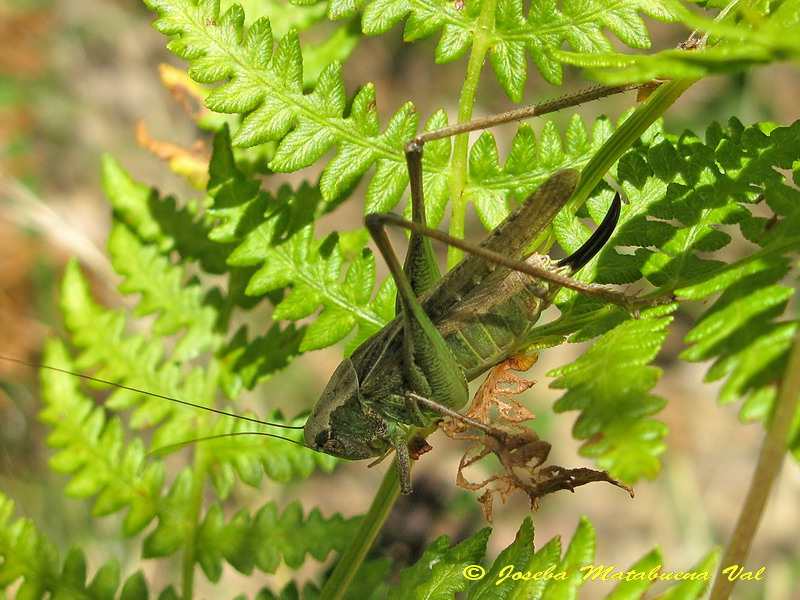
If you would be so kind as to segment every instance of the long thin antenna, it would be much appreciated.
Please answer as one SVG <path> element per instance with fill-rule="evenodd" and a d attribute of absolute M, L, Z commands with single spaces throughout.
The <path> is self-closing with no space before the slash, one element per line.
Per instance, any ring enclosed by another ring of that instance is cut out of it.
<path fill-rule="evenodd" d="M 168 396 L 135 388 L 121 384 L 56 367 L 0 355 L 0 359 L 34 368 L 45 369 L 78 377 L 91 381 L 126 390 L 170 401 L 190 407 L 262 425 L 288 429 L 303 429 L 303 426 L 291 426 L 263 421 L 255 418 L 248 417 L 193 403 Z"/>
<path fill-rule="evenodd" d="M 308 446 L 295 440 L 274 434 L 263 432 L 232 432 L 234 433 L 221 434 L 194 439 L 165 446 L 153 450 L 149 454 L 157 457 L 166 455 L 198 442 L 202 442 L 221 438 L 237 436 L 254 435 L 270 437 L 295 444 L 307 449 L 312 450 Z"/>

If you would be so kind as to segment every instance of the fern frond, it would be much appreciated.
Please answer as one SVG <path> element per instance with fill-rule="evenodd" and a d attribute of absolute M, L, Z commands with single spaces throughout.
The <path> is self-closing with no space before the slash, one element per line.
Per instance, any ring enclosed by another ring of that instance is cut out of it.
<path fill-rule="evenodd" d="M 182 270 L 177 269 L 153 247 L 142 247 L 140 240 L 125 226 L 117 225 L 112 229 L 109 239 L 109 250 L 114 258 L 113 264 L 117 272 L 126 278 L 119 290 L 125 294 L 140 293 L 142 297 L 134 311 L 134 316 L 158 315 L 153 325 L 153 335 L 164 337 L 183 331 L 175 351 L 174 359 L 179 360 L 193 357 L 219 345 L 219 336 L 213 334 L 217 316 L 216 312 L 212 307 L 203 305 L 202 300 L 203 289 L 198 285 L 185 285 L 184 280 L 185 276 Z"/>
<path fill-rule="evenodd" d="M 526 81 L 527 66 L 526 52 L 530 54 L 534 65 L 548 82 L 558 85 L 562 80 L 562 63 L 552 55 L 566 41 L 578 52 L 606 52 L 612 48 L 612 43 L 605 31 L 610 31 L 627 46 L 634 48 L 649 48 L 650 42 L 645 25 L 638 13 L 667 22 L 675 21 L 685 12 L 678 3 L 643 0 L 622 3 L 593 0 L 558 5 L 552 2 L 532 2 L 525 15 L 522 0 L 501 0 L 494 11 L 488 11 L 495 6 L 487 2 L 424 2 L 420 0 L 375 0 L 368 3 L 364 0 L 330 0 L 329 13 L 333 19 L 351 16 L 358 9 L 365 5 L 362 21 L 363 32 L 370 36 L 384 33 L 407 16 L 404 32 L 404 41 L 415 41 L 442 31 L 436 51 L 436 63 L 446 63 L 458 59 L 475 43 L 491 47 L 491 63 L 499 82 L 510 99 L 519 103 Z"/>
<path fill-rule="evenodd" d="M 211 481 L 220 497 L 227 498 L 236 480 L 240 480 L 253 487 L 258 487 L 264 475 L 273 481 L 285 483 L 296 479 L 309 477 L 317 468 L 330 473 L 338 461 L 327 455 L 311 451 L 303 445 L 302 436 L 298 430 L 291 431 L 248 423 L 235 419 L 217 419 L 208 432 L 208 436 L 212 438 L 201 442 L 203 453 L 208 456 Z M 264 420 L 285 421 L 280 413 L 276 412 L 263 416 Z M 301 428 L 305 421 L 304 417 L 284 423 L 295 428 Z M 274 435 L 295 440 L 295 444 L 267 436 Z"/>
<path fill-rule="evenodd" d="M 274 51 L 272 28 L 268 19 L 262 18 L 252 24 L 245 35 L 243 30 L 244 12 L 236 4 L 220 16 L 218 2 L 202 0 L 197 6 L 189 0 L 170 2 L 152 0 L 147 5 L 160 14 L 154 26 L 165 34 L 178 36 L 170 45 L 171 50 L 191 63 L 190 75 L 199 82 L 214 83 L 227 79 L 226 83 L 215 88 L 206 99 L 207 107 L 216 112 L 248 114 L 233 139 L 236 146 L 253 146 L 271 140 L 280 141 L 269 167 L 275 171 L 288 172 L 308 166 L 317 160 L 335 143 L 339 143 L 339 155 L 323 174 L 321 188 L 326 199 L 338 198 L 374 161 L 402 162 L 396 157 L 403 143 L 416 133 L 417 118 L 410 105 L 402 107 L 381 134 L 378 128 L 374 87 L 368 84 L 354 97 L 349 116 L 344 117 L 346 102 L 340 64 L 332 63 L 323 70 L 312 93 L 304 94 L 302 55 L 296 32 L 291 31 L 282 37 Z M 390 176 L 398 182 L 392 188 L 401 192 L 407 182 L 407 175 L 399 169 L 393 169 Z M 385 176 L 391 170 L 382 167 Z"/>
<path fill-rule="evenodd" d="M 268 503 L 252 515 L 245 511 L 240 511 L 227 521 L 219 504 L 212 504 L 204 518 L 197 537 L 197 561 L 209 579 L 214 582 L 218 581 L 222 571 L 222 560 L 226 561 L 239 571 L 248 574 L 255 568 L 267 573 L 274 573 L 282 562 L 292 569 L 298 569 L 304 562 L 308 554 L 318 561 L 323 561 L 331 551 L 341 552 L 351 540 L 361 518 L 342 519 L 338 514 L 329 519 L 324 519 L 316 508 L 304 517 L 302 507 L 295 501 L 279 515 L 275 503 Z"/>
<path fill-rule="evenodd" d="M 76 267 L 67 270 L 64 282 L 64 302 L 65 320 L 75 333 L 73 341 L 83 350 L 76 367 L 82 369 L 99 366 L 98 377 L 145 390 L 157 390 L 159 394 L 181 399 L 187 399 L 196 404 L 210 407 L 225 371 L 215 360 L 206 371 L 196 369 L 183 379 L 174 363 L 161 364 L 163 349 L 157 340 L 146 341 L 143 336 L 124 337 L 124 313 L 106 310 L 93 302 Z M 243 431 L 243 426 L 228 419 L 212 420 L 209 415 L 164 400 L 116 389 L 106 403 L 109 408 L 121 410 L 135 406 L 131 421 L 132 427 L 141 428 L 162 424 L 155 432 L 152 444 L 155 449 L 202 437 Z M 246 442 L 237 437 L 205 443 L 219 454 L 215 455 L 215 465 L 228 465 L 241 474 L 249 473 L 245 480 L 255 485 L 254 471 L 260 473 L 265 469 L 267 474 L 284 481 L 301 473 L 307 475 L 316 465 L 329 469 L 333 466 L 329 458 L 289 444 L 268 438 L 251 439 Z M 77 433 L 82 425 L 73 422 L 77 442 L 87 441 Z M 59 406 L 59 394 L 45 395 Z M 224 489 L 223 478 L 217 482 Z M 76 411 L 75 419 L 84 413 Z M 246 429 L 260 431 L 256 427 Z"/>
<path fill-rule="evenodd" d="M 222 359 L 231 365 L 230 372 L 225 371 L 221 374 L 220 385 L 229 397 L 235 397 L 242 385 L 250 390 L 260 381 L 268 378 L 288 365 L 291 360 L 300 354 L 299 347 L 303 337 L 304 328 L 291 325 L 283 327 L 275 323 L 263 334 L 250 338 L 246 327 L 240 328 L 226 346 Z M 246 284 L 245 280 L 241 285 L 242 291 Z"/>
<path fill-rule="evenodd" d="M 66 325 L 73 335 L 73 343 L 82 350 L 75 366 L 80 370 L 86 370 L 99 366 L 98 377 L 123 383 L 132 387 L 173 397 L 187 397 L 199 404 L 208 403 L 215 391 L 215 382 L 198 371 L 187 377 L 185 388 L 177 366 L 173 363 L 160 364 L 164 356 L 164 348 L 158 340 L 148 340 L 143 334 L 127 336 L 125 332 L 126 317 L 123 311 L 111 311 L 94 302 L 89 292 L 88 285 L 77 267 L 73 264 L 67 268 L 62 286 L 62 309 Z M 132 419 L 133 426 L 139 428 L 156 424 L 175 413 L 177 405 L 154 398 L 118 389 L 111 394 L 108 405 L 112 408 L 119 410 L 136 406 Z M 134 262 L 135 257 L 129 256 L 128 261 Z"/>
<path fill-rule="evenodd" d="M 106 155 L 103 159 L 102 173 L 103 191 L 113 207 L 118 222 L 124 223 L 140 240 L 153 246 L 160 254 L 167 256 L 170 251 L 175 251 L 187 262 L 197 261 L 204 271 L 215 274 L 222 274 L 228 271 L 225 261 L 230 249 L 208 240 L 211 224 L 203 216 L 197 201 L 179 205 L 174 197 L 161 198 L 155 190 L 135 181 L 116 160 Z"/>
<path fill-rule="evenodd" d="M 799 160 L 800 122 L 781 128 L 765 125 L 745 127 L 733 119 L 729 124 L 729 132 L 711 131 L 709 142 L 714 144 L 712 173 L 719 173 L 719 179 L 708 192 L 706 186 L 699 186 L 699 192 L 705 205 L 713 208 L 702 217 L 713 214 L 722 223 L 736 222 L 745 238 L 755 245 L 754 250 L 743 258 L 708 270 L 704 275 L 689 273 L 683 276 L 684 286 L 677 293 L 697 300 L 724 289 L 722 296 L 706 310 L 685 341 L 696 344 L 681 355 L 688 360 L 715 360 L 707 376 L 708 381 L 728 377 L 720 393 L 721 403 L 747 397 L 741 413 L 747 418 L 766 418 L 774 401 L 774 382 L 780 379 L 784 370 L 796 323 L 787 319 L 784 313 L 793 289 L 779 284 L 793 266 L 788 255 L 800 249 L 797 233 L 800 222 L 800 195 L 792 185 L 788 185 L 776 169 L 790 169 Z M 745 207 L 762 198 L 775 215 L 774 222 L 752 215 Z M 722 204 L 721 196 L 734 206 L 729 210 L 714 207 Z M 739 325 L 735 330 L 729 327 L 731 322 Z M 719 210 L 726 211 L 721 220 Z"/>
<path fill-rule="evenodd" d="M 299 32 L 312 31 L 316 34 L 319 26 L 327 24 L 327 7 L 325 2 L 305 1 L 285 2 L 281 0 L 240 0 L 236 2 L 229 0 L 224 0 L 220 5 L 220 11 L 225 13 L 232 4 L 240 4 L 245 12 L 244 26 L 248 27 L 263 17 L 268 17 L 275 37 L 282 38 L 289 31 L 293 29 Z M 344 62 L 358 45 L 361 38 L 357 20 L 353 19 L 330 32 L 326 30 L 325 36 L 314 35 L 311 39 L 303 42 L 304 70 L 304 88 L 310 88 L 315 84 L 324 68 L 334 61 Z"/>
<path fill-rule="evenodd" d="M 121 423 L 115 418 L 110 420 L 86 398 L 79 394 L 71 377 L 68 383 L 52 372 L 45 372 L 45 398 L 50 404 L 41 417 L 56 428 L 48 443 L 62 450 L 53 459 L 54 468 L 74 475 L 66 492 L 83 498 L 98 494 L 95 509 L 96 514 L 107 514 L 129 507 L 124 528 L 128 534 L 140 531 L 158 514 L 160 523 L 165 519 L 160 495 L 164 480 L 164 469 L 161 461 L 145 462 L 146 449 L 139 439 L 125 447 Z M 106 310 L 91 299 L 87 285 L 73 264 L 67 271 L 64 281 L 63 308 L 67 325 L 74 333 L 73 340 L 82 351 L 76 369 L 100 368 L 96 376 L 138 388 L 192 401 L 197 404 L 211 405 L 224 370 L 214 362 L 207 371 L 195 370 L 183 379 L 174 363 L 162 363 L 164 351 L 159 340 L 148 340 L 142 335 L 125 337 L 125 313 Z M 263 472 L 284 481 L 301 473 L 307 475 L 319 465 L 332 466 L 332 460 L 305 449 L 267 438 L 251 438 L 247 444 L 238 436 L 199 444 L 199 453 L 214 453 L 209 465 L 218 469 L 213 481 L 222 497 L 229 492 L 234 471 L 252 485 L 257 484 Z M 181 286 L 180 269 L 170 264 L 151 246 L 145 245 L 125 228 L 123 244 L 112 244 L 118 269 L 135 273 L 137 277 L 127 289 L 153 294 L 148 312 L 160 309 L 162 315 L 172 311 L 185 315 L 180 323 L 190 329 L 192 315 L 205 315 L 200 293 L 191 286 Z M 130 424 L 138 429 L 161 423 L 153 438 L 153 447 L 158 448 L 205 436 L 242 432 L 242 426 L 225 419 L 214 421 L 208 415 L 156 398 L 116 389 L 106 406 L 118 410 L 136 406 Z M 198 328 L 214 340 L 213 319 L 208 318 Z M 63 354 L 47 357 L 48 364 L 62 364 L 66 358 Z M 185 298 L 185 302 L 174 302 L 172 297 Z M 182 506 L 182 501 L 175 504 L 176 510 Z"/>
<path fill-rule="evenodd" d="M 673 585 L 666 590 L 659 596 L 660 600 L 679 600 L 700 598 L 704 595 L 709 585 L 707 581 L 700 578 L 688 579 Z M 712 550 L 686 571 L 692 573 L 711 573 L 719 561 L 719 550 Z"/>
<path fill-rule="evenodd" d="M 291 291 L 276 301 L 272 318 L 295 321 L 310 316 L 322 306 L 323 310 L 314 322 L 301 330 L 300 352 L 326 347 L 342 339 L 358 326 L 357 339 L 366 339 L 393 316 L 392 290 L 385 286 L 373 301 L 372 294 L 375 283 L 375 263 L 371 252 L 365 249 L 367 235 L 348 236 L 348 251 L 355 254 L 345 268 L 345 254 L 336 234 L 321 240 L 314 239 L 314 221 L 331 209 L 331 204 L 322 203 L 318 190 L 305 184 L 295 191 L 284 185 L 275 196 L 258 190 L 258 184 L 247 177 L 235 166 L 227 132 L 223 131 L 216 137 L 211 166 L 213 175 L 210 184 L 210 193 L 214 201 L 208 212 L 220 221 L 211 234 L 214 240 L 235 245 L 228 260 L 231 265 L 256 268 L 247 284 L 246 293 L 255 296 L 278 292 L 291 285 Z"/>
<path fill-rule="evenodd" d="M 156 526 L 145 538 L 142 547 L 142 558 L 155 558 L 168 556 L 187 546 L 196 540 L 197 521 L 199 517 L 200 506 L 196 495 L 198 486 L 202 485 L 202 470 L 194 471 L 186 467 L 179 471 L 167 493 L 162 497 L 158 497 L 158 517 Z M 184 558 L 191 560 L 191 555 Z"/>
<path fill-rule="evenodd" d="M 583 448 L 581 452 L 599 457 L 598 464 L 625 481 L 634 481 L 643 476 L 654 477 L 660 467 L 656 457 L 665 449 L 663 438 L 666 434 L 666 427 L 660 423 L 642 419 L 661 410 L 666 403 L 663 399 L 648 394 L 660 376 L 661 370 L 649 365 L 666 337 L 666 329 L 671 319 L 642 319 L 624 322 L 608 332 L 575 362 L 548 373 L 557 378 L 551 385 L 555 388 L 569 390 L 554 406 L 555 411 L 583 410 L 572 432 L 577 439 L 586 440 L 602 434 L 602 439 Z"/>
<path fill-rule="evenodd" d="M 108 419 L 102 409 L 94 406 L 94 401 L 79 392 L 78 379 L 62 373 L 42 371 L 43 396 L 49 405 L 42 411 L 41 419 L 55 427 L 48 439 L 48 444 L 60 451 L 49 460 L 53 469 L 73 476 L 66 489 L 69 495 L 86 498 L 97 494 L 94 510 L 96 515 L 107 515 L 129 507 L 123 528 L 128 536 L 141 531 L 158 515 L 162 488 L 165 481 L 165 470 L 162 461 L 147 462 L 143 442 L 138 438 L 126 446 L 119 418 Z M 46 356 L 50 364 L 69 369 L 68 355 L 60 344 L 51 341 Z"/>
<path fill-rule="evenodd" d="M 732 120 L 728 132 L 715 125 L 708 129 L 706 143 L 689 134 L 677 137 L 659 134 L 638 151 L 627 154 L 620 162 L 615 174 L 631 202 L 623 211 L 617 231 L 609 244 L 633 248 L 635 252 L 620 255 L 608 247 L 580 275 L 598 282 L 631 283 L 640 271 L 657 288 L 652 295 L 672 293 L 695 301 L 721 291 L 725 293 L 706 311 L 686 340 L 696 344 L 682 354 L 686 360 L 715 360 L 707 379 L 728 378 L 719 397 L 725 403 L 750 395 L 741 412 L 750 418 L 767 416 L 774 397 L 773 383 L 781 376 L 796 324 L 783 316 L 792 290 L 777 284 L 789 271 L 788 253 L 798 250 L 798 193 L 775 169 L 790 169 L 800 156 L 797 150 L 800 122 L 781 129 L 764 123 L 746 128 Z M 563 314 L 555 323 L 538 328 L 534 334 L 551 340 L 573 333 L 570 341 L 584 341 L 604 335 L 586 354 L 575 362 L 551 373 L 559 377 L 553 386 L 570 390 L 556 405 L 556 410 L 584 409 L 574 429 L 579 440 L 602 434 L 602 438 L 583 450 L 621 478 L 653 476 L 658 468 L 657 456 L 663 449 L 664 425 L 642 418 L 659 410 L 664 401 L 648 394 L 660 373 L 646 364 L 655 356 L 663 340 L 666 321 L 645 319 L 666 315 L 676 307 L 667 306 L 635 322 L 625 321 L 619 311 L 609 310 L 592 300 L 566 293 L 558 297 Z M 737 225 L 746 239 L 753 243 L 751 253 L 729 263 L 706 256 L 729 245 L 733 237 L 722 228 Z M 558 216 L 556 231 L 566 250 L 575 249 L 587 233 L 577 234 L 583 227 L 566 213 Z M 776 214 L 775 220 L 754 216 L 748 207 L 763 198 Z M 625 364 L 624 389 L 612 390 L 613 379 L 602 380 Z"/>
<path fill-rule="evenodd" d="M 431 543 L 418 563 L 401 572 L 399 586 L 390 589 L 389 598 L 425 598 L 445 600 L 452 597 L 455 590 L 467 589 L 468 600 L 486 600 L 490 599 L 519 600 L 534 598 L 575 598 L 587 579 L 618 582 L 607 598 L 641 599 L 647 596 L 659 573 L 663 572 L 665 581 L 681 579 L 670 575 L 670 569 L 662 567 L 663 559 L 658 548 L 650 551 L 625 570 L 603 565 L 595 569 L 596 534 L 588 519 L 581 519 L 567 547 L 563 550 L 560 536 L 554 537 L 534 552 L 532 519 L 526 518 L 521 524 L 514 541 L 500 553 L 489 568 L 481 571 L 476 568 L 484 558 L 487 530 L 481 530 L 457 546 L 448 549 L 447 539 L 443 537 Z M 709 577 L 698 576 L 674 583 L 663 592 L 667 597 L 694 600 L 703 596 Z M 713 551 L 685 573 L 707 575 L 719 557 Z M 476 581 L 468 582 L 466 575 L 479 575 Z M 461 575 L 460 582 L 450 574 L 456 571 Z M 632 571 L 637 576 L 629 578 L 621 577 Z"/>
<path fill-rule="evenodd" d="M 579 115 L 574 115 L 570 120 L 564 137 L 560 134 L 552 121 L 545 121 L 538 141 L 529 124 L 522 124 L 513 139 L 506 161 L 501 165 L 493 134 L 485 131 L 470 150 L 469 163 L 469 180 L 465 189 L 465 198 L 473 203 L 477 214 L 485 228 L 492 231 L 509 213 L 509 201 L 513 198 L 521 202 L 555 171 L 567 168 L 578 168 L 586 163 L 597 151 L 613 132 L 613 128 L 607 119 L 601 118 L 591 124 L 591 132 Z"/>
<path fill-rule="evenodd" d="M 252 146 L 269 141 L 279 142 L 269 168 L 282 172 L 294 171 L 316 162 L 333 145 L 339 146 L 336 155 L 325 167 L 319 184 L 323 199 L 329 201 L 339 198 L 374 164 L 376 169 L 367 189 L 367 212 L 384 212 L 394 207 L 409 182 L 402 145 L 417 134 L 417 115 L 412 105 L 406 103 L 389 121 L 382 133 L 378 119 L 373 85 L 365 84 L 353 99 L 349 112 L 345 117 L 346 97 L 339 64 L 333 63 L 323 71 L 314 90 L 307 95 L 302 87 L 303 58 L 297 37 L 292 32 L 281 38 L 273 52 L 273 39 L 268 19 L 256 21 L 245 34 L 239 9 L 229 11 L 221 18 L 212 2 L 183 0 L 177 3 L 155 2 L 148 4 L 161 15 L 154 25 L 165 33 L 177 36 L 169 49 L 191 63 L 190 73 L 196 80 L 207 83 L 223 82 L 207 97 L 206 106 L 216 112 L 245 114 L 243 123 L 232 139 L 235 146 Z M 526 125 L 517 134 L 504 169 L 499 166 L 494 143 L 488 133 L 473 151 L 465 197 L 474 202 L 484 224 L 491 228 L 505 215 L 504 201 L 512 195 L 523 199 L 555 169 L 579 166 L 587 161 L 603 141 L 608 127 L 597 127 L 592 142 L 578 120 L 569 127 L 567 154 L 553 126 L 546 127 L 539 147 Z M 423 167 L 429 205 L 429 222 L 434 225 L 441 219 L 449 193 L 451 174 L 449 140 L 440 140 L 426 146 Z M 448 124 L 442 113 L 437 113 L 427 122 L 426 131 Z M 231 40 L 238 45 L 228 50 Z"/>
<path fill-rule="evenodd" d="M 514 571 L 524 572 L 534 552 L 534 530 L 532 520 L 527 516 L 521 524 L 513 542 L 503 550 L 499 554 L 492 565 L 486 572 L 483 578 L 470 585 L 468 596 L 469 600 L 489 599 L 494 596 L 498 598 L 505 598 L 504 590 L 500 590 L 499 594 L 495 594 L 498 589 L 497 582 L 507 566 L 511 565 Z"/>
<path fill-rule="evenodd" d="M 467 566 L 476 564 L 482 559 L 486 551 L 486 545 L 491 529 L 484 528 L 453 548 L 449 548 L 449 539 L 444 535 L 429 545 L 419 562 L 401 573 L 399 586 L 390 588 L 387 600 L 397 600 L 409 598 L 452 598 L 454 593 L 466 589 L 469 581 L 464 575 L 464 570 Z"/>
<path fill-rule="evenodd" d="M 781 61 L 800 62 L 800 42 L 791 32 L 797 27 L 800 13 L 796 2 L 771 3 L 769 10 L 769 18 L 748 18 L 749 7 L 739 11 L 737 6 L 722 22 L 713 21 L 698 14 L 683 14 L 682 20 L 692 29 L 710 34 L 714 43 L 709 47 L 688 50 L 670 49 L 650 55 L 629 55 L 613 52 L 590 53 L 582 51 L 570 52 L 557 48 L 552 51 L 553 58 L 569 64 L 586 68 L 588 77 L 609 85 L 622 84 L 626 82 L 689 77 L 697 78 L 715 74 L 733 73 Z"/>
<path fill-rule="evenodd" d="M 97 570 L 91 580 L 87 582 L 87 562 L 84 553 L 77 549 L 69 550 L 62 563 L 56 546 L 49 538 L 37 530 L 33 522 L 27 519 L 13 520 L 14 503 L 0 492 L 0 574 L 0 590 L 6 590 L 13 585 L 15 597 L 36 600 L 43 598 L 83 598 L 87 600 L 106 600 L 110 598 L 148 598 L 147 585 L 141 571 L 135 572 L 122 583 L 119 563 L 112 558 Z"/>

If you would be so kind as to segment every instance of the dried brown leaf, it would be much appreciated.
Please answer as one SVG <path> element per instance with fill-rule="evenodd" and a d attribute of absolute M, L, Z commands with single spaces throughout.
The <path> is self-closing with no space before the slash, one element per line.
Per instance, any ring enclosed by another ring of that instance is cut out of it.
<path fill-rule="evenodd" d="M 167 161 L 171 170 L 175 173 L 184 177 L 195 187 L 199 189 L 204 189 L 208 181 L 208 166 L 210 157 L 202 142 L 198 141 L 192 148 L 187 148 L 168 142 L 154 138 L 149 132 L 144 122 L 140 121 L 136 128 L 136 140 L 138 145 L 148 150 L 157 157 Z"/>
<path fill-rule="evenodd" d="M 565 489 L 573 492 L 576 487 L 596 481 L 604 481 L 625 489 L 633 496 L 633 489 L 617 481 L 606 472 L 585 468 L 568 469 L 558 466 L 542 467 L 550 452 L 551 446 L 548 442 L 541 440 L 536 432 L 520 423 L 535 418 L 530 412 L 512 397 L 530 388 L 535 382 L 524 380 L 510 370 L 527 370 L 536 361 L 536 356 L 518 355 L 492 369 L 474 398 L 463 419 L 448 419 L 440 425 L 447 435 L 455 439 L 475 441 L 463 455 L 458 468 L 456 481 L 458 486 L 473 491 L 486 489 L 478 499 L 487 522 L 492 520 L 494 496 L 498 495 L 504 504 L 513 491 L 524 492 L 528 497 L 532 511 L 538 507 L 538 499 L 548 494 Z M 494 475 L 481 482 L 470 481 L 463 471 L 492 453 L 497 457 L 503 468 L 503 475 Z M 498 421 L 492 422 L 490 417 L 493 406 L 497 409 Z"/>

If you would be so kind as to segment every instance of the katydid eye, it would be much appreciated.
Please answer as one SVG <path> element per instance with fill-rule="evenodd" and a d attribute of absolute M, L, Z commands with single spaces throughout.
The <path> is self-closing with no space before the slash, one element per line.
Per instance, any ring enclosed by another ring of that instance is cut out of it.
<path fill-rule="evenodd" d="M 316 448 L 324 449 L 328 444 L 331 440 L 330 432 L 327 430 L 321 430 L 316 436 L 314 440 Z"/>
<path fill-rule="evenodd" d="M 322 452 L 329 454 L 336 455 L 344 450 L 343 444 L 339 440 L 331 439 L 326 441 L 322 447 Z"/>

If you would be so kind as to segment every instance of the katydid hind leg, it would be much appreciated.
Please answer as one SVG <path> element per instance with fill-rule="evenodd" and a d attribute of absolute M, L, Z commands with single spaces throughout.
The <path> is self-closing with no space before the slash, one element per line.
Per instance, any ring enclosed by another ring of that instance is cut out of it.
<path fill-rule="evenodd" d="M 651 81 L 643 83 L 634 83 L 606 86 L 602 85 L 589 87 L 542 103 L 526 106 L 491 116 L 479 118 L 445 127 L 424 133 L 406 144 L 406 150 L 413 145 L 421 148 L 424 143 L 460 134 L 479 130 L 548 114 L 613 95 L 646 88 L 650 89 L 662 83 L 657 81 Z"/>
<path fill-rule="evenodd" d="M 411 232 L 408 244 L 403 270 L 416 296 L 420 296 L 438 282 L 441 276 L 432 247 L 430 238 L 415 232 Z M 411 190 L 412 221 L 423 224 L 427 224 L 422 184 L 421 148 L 410 147 L 406 149 L 406 158 Z M 395 315 L 400 314 L 402 309 L 402 300 L 398 294 L 395 309 Z"/>
<path fill-rule="evenodd" d="M 422 234 L 413 235 L 406 259 L 406 269 L 401 267 L 388 239 L 381 215 L 367 215 L 365 223 L 379 251 L 382 255 L 396 283 L 398 291 L 396 310 L 403 315 L 403 356 L 402 367 L 406 381 L 415 391 L 437 398 L 442 403 L 452 406 L 461 406 L 468 400 L 468 386 L 462 370 L 440 334 L 420 304 L 418 296 L 435 283 L 438 273 L 429 239 Z M 404 441 L 393 440 L 392 444 L 396 450 L 396 462 L 402 493 L 407 494 L 411 492 L 410 473 L 410 454 Z M 413 175 L 421 175 L 421 167 L 410 158 L 409 167 L 412 180 L 412 202 L 416 205 L 414 216 L 424 222 L 424 213 L 421 178 Z M 421 412 L 415 404 L 409 412 L 411 418 Z M 409 270 L 412 280 L 405 274 Z"/>
<path fill-rule="evenodd" d="M 403 316 L 403 369 L 406 380 L 414 391 L 433 398 L 445 405 L 462 407 L 468 398 L 468 386 L 462 370 L 449 348 L 420 303 L 392 248 L 384 227 L 385 217 L 391 215 L 367 215 L 365 222 L 397 285 Z"/>
<path fill-rule="evenodd" d="M 521 272 L 554 285 L 574 290 L 595 298 L 618 305 L 626 309 L 634 308 L 639 301 L 637 297 L 614 290 L 602 285 L 583 282 L 569 276 L 577 270 L 572 263 L 565 259 L 568 274 L 514 258 L 484 245 L 476 245 L 454 237 L 442 231 L 430 228 L 421 224 L 407 221 L 396 215 L 388 213 L 384 215 L 369 215 L 374 220 L 379 220 L 383 223 L 417 232 L 462 250 L 496 265 Z M 600 233 L 594 235 L 575 253 L 579 256 L 573 262 L 582 266 L 596 254 L 602 246 L 599 242 L 608 238 L 613 230 L 612 224 L 616 223 L 617 202 L 616 198 L 610 210 L 610 218 L 604 219 L 605 227 L 601 227 Z"/>

